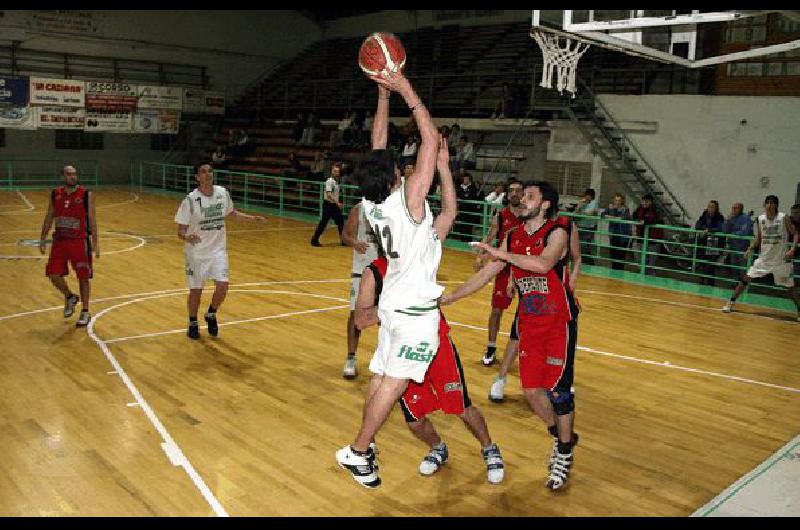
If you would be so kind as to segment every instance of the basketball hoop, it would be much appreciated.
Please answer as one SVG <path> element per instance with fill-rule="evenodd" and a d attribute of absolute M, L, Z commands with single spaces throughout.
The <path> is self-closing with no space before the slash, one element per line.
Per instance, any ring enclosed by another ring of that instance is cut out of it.
<path fill-rule="evenodd" d="M 584 42 L 538 28 L 531 29 L 531 35 L 542 50 L 544 68 L 540 86 L 546 88 L 556 88 L 561 94 L 565 90 L 571 93 L 575 98 L 576 88 L 576 82 L 577 64 L 582 55 L 589 49 L 590 45 Z M 557 82 L 555 87 L 552 86 L 553 73 L 557 73 Z"/>

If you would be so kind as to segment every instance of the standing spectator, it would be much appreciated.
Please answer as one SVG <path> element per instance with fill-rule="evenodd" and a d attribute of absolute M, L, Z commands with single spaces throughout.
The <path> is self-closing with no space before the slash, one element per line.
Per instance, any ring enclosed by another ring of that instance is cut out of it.
<path fill-rule="evenodd" d="M 597 225 L 597 220 L 593 218 L 588 218 L 580 217 L 575 220 L 578 227 L 581 246 L 582 261 L 586 264 L 594 265 L 595 246 L 594 241 Z M 576 206 L 575 212 L 581 215 L 590 216 L 597 216 L 597 203 L 595 190 L 591 188 L 587 188 Z"/>
<path fill-rule="evenodd" d="M 498 182 L 495 186 L 494 190 L 487 195 L 484 199 L 487 203 L 495 207 L 502 207 L 504 203 L 506 195 L 506 187 L 504 182 Z"/>
<path fill-rule="evenodd" d="M 353 117 L 350 111 L 346 111 L 342 119 L 335 130 L 331 131 L 330 142 L 330 148 L 335 149 L 343 140 L 345 136 L 345 132 L 351 127 L 353 121 Z"/>
<path fill-rule="evenodd" d="M 313 180 L 318 180 L 322 181 L 324 178 L 326 166 L 322 151 L 317 151 L 315 154 L 314 159 L 310 167 L 309 174 L 309 178 Z"/>
<path fill-rule="evenodd" d="M 341 166 L 338 164 L 334 164 L 331 169 L 330 178 L 325 182 L 324 191 L 324 198 L 322 216 L 311 240 L 311 245 L 317 247 L 321 247 L 319 238 L 327 227 L 329 220 L 333 219 L 337 226 L 339 234 L 340 240 L 344 226 L 344 219 L 342 213 L 342 203 L 339 197 L 340 188 L 339 181 L 341 174 Z M 346 245 L 343 241 L 341 244 Z"/>
<path fill-rule="evenodd" d="M 471 241 L 473 229 L 477 219 L 476 215 L 477 211 L 475 202 L 463 202 L 466 201 L 481 201 L 482 198 L 477 187 L 473 182 L 472 177 L 468 172 L 461 175 L 461 185 L 456 188 L 456 192 L 459 202 L 456 226 L 457 228 L 454 232 L 454 236 L 463 241 Z"/>
<path fill-rule="evenodd" d="M 506 81 L 502 84 L 500 97 L 496 104 L 495 109 L 491 117 L 492 119 L 501 118 L 499 119 L 505 118 L 505 114 L 507 111 L 508 105 L 510 98 L 510 92 L 509 85 Z"/>
<path fill-rule="evenodd" d="M 712 199 L 708 204 L 707 208 L 700 217 L 695 225 L 695 230 L 704 230 L 698 239 L 697 258 L 705 262 L 715 262 L 721 254 L 724 240 L 719 234 L 724 232 L 725 224 L 724 216 L 719 211 L 718 201 Z M 697 267 L 700 273 L 709 276 L 713 276 L 716 268 L 714 263 L 698 263 Z M 703 276 L 700 284 L 714 286 L 714 279 Z"/>
<path fill-rule="evenodd" d="M 724 232 L 737 236 L 744 236 L 751 237 L 753 234 L 753 222 L 749 215 L 745 214 L 742 203 L 733 203 L 729 217 L 724 226 Z M 737 278 L 741 276 L 741 272 L 745 272 L 746 261 L 744 258 L 744 253 L 747 249 L 749 245 L 749 241 L 744 239 L 729 237 L 727 239 L 728 260 L 730 265 L 735 268 L 730 269 L 732 277 Z"/>
<path fill-rule="evenodd" d="M 613 270 L 625 270 L 625 260 L 630 240 L 631 229 L 631 225 L 626 223 L 613 222 L 609 222 L 610 242 L 610 252 Z M 627 220 L 631 220 L 631 214 L 625 203 L 625 196 L 618 192 L 614 197 L 613 202 L 603 214 L 604 218 Z"/>
<path fill-rule="evenodd" d="M 292 136 L 296 144 L 301 142 L 304 130 L 306 127 L 306 118 L 303 112 L 299 112 L 293 128 Z"/>
<path fill-rule="evenodd" d="M 652 195 L 648 193 L 642 196 L 640 205 L 635 211 L 632 218 L 643 223 L 636 226 L 636 237 L 643 238 L 646 226 L 663 224 L 663 218 L 657 208 L 654 204 Z M 646 262 L 647 264 L 645 274 L 650 274 L 657 275 L 657 271 L 653 268 L 661 251 L 663 236 L 663 229 L 659 228 L 654 228 L 649 230 L 648 235 L 648 242 Z M 643 239 L 637 241 L 640 252 L 643 246 Z"/>
<path fill-rule="evenodd" d="M 360 143 L 365 147 L 369 147 L 370 140 L 374 119 L 372 115 L 371 111 L 367 110 L 366 113 L 361 134 L 362 136 Z"/>
<path fill-rule="evenodd" d="M 237 149 L 239 156 L 246 156 L 250 154 L 251 148 L 250 140 L 246 130 L 242 129 L 239 133 L 236 144 L 237 144 Z"/>
<path fill-rule="evenodd" d="M 319 118 L 312 112 L 310 112 L 306 121 L 305 126 L 303 130 L 302 136 L 299 143 L 301 145 L 313 145 L 314 143 L 316 133 L 319 123 Z"/>
<path fill-rule="evenodd" d="M 471 142 L 470 142 L 468 137 L 464 135 L 458 141 L 456 152 L 453 162 L 453 173 L 458 174 L 464 170 L 474 170 L 476 167 L 476 154 L 475 145 Z"/>
<path fill-rule="evenodd" d="M 401 157 L 401 167 L 404 167 L 409 161 L 413 162 L 416 158 L 418 148 L 416 138 L 413 134 L 409 134 L 406 138 L 405 144 L 404 144 Z"/>
<path fill-rule="evenodd" d="M 448 137 L 448 144 L 451 155 L 455 155 L 459 140 L 462 136 L 462 132 L 460 126 L 455 122 L 450 128 L 450 133 Z"/>
<path fill-rule="evenodd" d="M 220 169 L 224 169 L 226 165 L 226 156 L 224 150 L 222 146 L 217 146 L 216 151 L 212 155 L 212 161 L 215 167 Z"/>

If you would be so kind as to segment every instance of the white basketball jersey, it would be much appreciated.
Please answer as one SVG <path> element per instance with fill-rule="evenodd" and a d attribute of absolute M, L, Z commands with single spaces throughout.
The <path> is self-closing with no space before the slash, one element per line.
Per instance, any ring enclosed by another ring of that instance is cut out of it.
<path fill-rule="evenodd" d="M 436 283 L 436 277 L 442 254 L 441 243 L 433 227 L 433 216 L 427 201 L 425 201 L 425 216 L 421 223 L 416 223 L 409 213 L 405 203 L 405 185 L 396 189 L 382 204 L 376 204 L 366 199 L 362 200 L 363 213 L 379 239 L 383 253 L 387 258 L 388 265 L 378 308 L 384 311 L 402 310 L 417 307 L 427 307 L 442 294 L 444 288 Z"/>
<path fill-rule="evenodd" d="M 360 275 L 367 266 L 373 261 L 378 258 L 378 243 L 364 215 L 363 205 L 359 204 L 354 207 L 359 208 L 358 217 L 359 217 L 356 241 L 365 241 L 367 244 L 367 250 L 365 254 L 361 254 L 353 250 L 352 273 Z"/>
<path fill-rule="evenodd" d="M 761 241 L 760 252 L 758 260 L 762 263 L 774 266 L 786 264 L 785 255 L 789 241 L 788 236 L 788 231 L 785 225 L 784 213 L 778 212 L 775 218 L 771 221 L 767 218 L 766 213 L 759 215 L 757 220 L 761 235 Z"/>

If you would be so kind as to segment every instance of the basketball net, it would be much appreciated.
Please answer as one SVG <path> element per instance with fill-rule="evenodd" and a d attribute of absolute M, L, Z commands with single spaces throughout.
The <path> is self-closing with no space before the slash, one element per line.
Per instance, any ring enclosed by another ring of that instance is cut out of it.
<path fill-rule="evenodd" d="M 543 73 L 540 86 L 546 88 L 556 88 L 561 94 L 565 90 L 571 93 L 575 98 L 576 88 L 576 82 L 577 64 L 582 55 L 588 50 L 590 45 L 576 40 L 546 31 L 535 29 L 530 33 L 541 49 L 543 57 Z M 557 73 L 557 82 L 555 87 L 552 86 L 553 73 Z"/>

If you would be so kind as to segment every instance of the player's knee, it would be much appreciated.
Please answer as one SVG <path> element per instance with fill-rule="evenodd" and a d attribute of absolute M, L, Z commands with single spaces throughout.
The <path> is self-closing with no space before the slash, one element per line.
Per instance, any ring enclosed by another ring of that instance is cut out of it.
<path fill-rule="evenodd" d="M 751 278 L 746 275 L 748 274 L 743 273 L 740 278 L 740 283 L 745 287 L 749 285 L 751 281 Z"/>
<path fill-rule="evenodd" d="M 547 395 L 554 408 L 556 415 L 561 416 L 566 415 L 574 411 L 574 395 L 570 392 L 548 392 Z"/>

